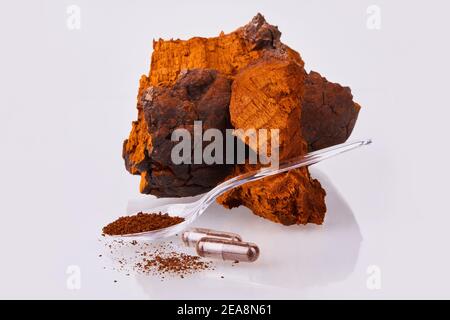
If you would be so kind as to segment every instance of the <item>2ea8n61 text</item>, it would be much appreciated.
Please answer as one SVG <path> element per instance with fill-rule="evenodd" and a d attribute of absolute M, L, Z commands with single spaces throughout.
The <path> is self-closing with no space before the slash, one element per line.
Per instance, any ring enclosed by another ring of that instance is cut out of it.
<path fill-rule="evenodd" d="M 271 313 L 271 305 L 256 305 L 242 304 L 244 305 L 236 304 L 224 304 L 220 307 L 222 308 L 221 313 L 223 315 L 270 315 Z"/>

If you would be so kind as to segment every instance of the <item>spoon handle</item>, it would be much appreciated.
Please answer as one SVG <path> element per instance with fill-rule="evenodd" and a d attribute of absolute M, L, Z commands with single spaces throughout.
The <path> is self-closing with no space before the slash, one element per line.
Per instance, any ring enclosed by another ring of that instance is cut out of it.
<path fill-rule="evenodd" d="M 290 170 L 311 165 L 332 157 L 368 144 L 372 143 L 371 139 L 370 139 L 340 144 L 309 153 L 297 158 L 291 159 L 282 163 L 276 168 L 263 168 L 259 170 L 246 173 L 232 178 L 218 185 L 203 196 L 200 201 L 202 204 L 201 212 L 205 209 L 222 194 L 227 191 L 234 188 L 250 182 L 262 179 L 266 177 L 289 171 Z"/>

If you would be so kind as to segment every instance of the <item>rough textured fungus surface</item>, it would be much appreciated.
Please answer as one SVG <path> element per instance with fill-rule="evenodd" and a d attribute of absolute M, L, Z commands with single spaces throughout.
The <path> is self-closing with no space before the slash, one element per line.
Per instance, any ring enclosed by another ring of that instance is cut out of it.
<path fill-rule="evenodd" d="M 305 74 L 303 67 L 303 63 L 285 56 L 271 55 L 266 55 L 248 66 L 237 75 L 233 83 L 230 107 L 231 122 L 235 128 L 246 129 L 279 129 L 279 157 L 281 161 L 305 154 L 307 150 L 307 145 L 302 136 L 300 119 L 302 107 L 302 96 L 304 92 Z M 220 197 L 218 201 L 226 207 L 231 208 L 243 205 L 249 208 L 257 215 L 286 225 L 297 224 L 304 224 L 311 222 L 319 224 L 323 222 L 326 209 L 324 201 L 325 193 L 318 181 L 311 178 L 307 168 L 301 168 L 283 174 L 268 178 L 238 187 Z M 234 175 L 254 169 L 254 166 L 238 166 Z M 258 151 L 258 145 L 253 145 L 246 140 L 252 150 Z"/>
<path fill-rule="evenodd" d="M 150 74 L 142 77 L 138 94 L 138 119 L 133 123 L 129 138 L 124 142 L 123 153 L 127 170 L 131 173 L 141 176 L 140 192 L 163 197 L 193 196 L 208 191 L 224 179 L 256 169 L 258 165 L 176 165 L 171 162 L 170 151 L 175 144 L 169 138 L 176 127 L 191 130 L 195 120 L 202 120 L 204 128 L 216 128 L 223 131 L 227 128 L 242 129 L 279 129 L 280 156 L 281 160 L 304 154 L 309 151 L 342 142 L 351 134 L 360 106 L 354 103 L 349 89 L 329 82 L 313 71 L 308 75 L 304 69 L 304 63 L 298 53 L 281 42 L 278 28 L 267 23 L 262 15 L 258 14 L 246 25 L 228 34 L 221 33 L 218 37 L 206 38 L 197 37 L 187 40 L 154 40 Z M 270 177 L 235 189 L 218 198 L 218 202 L 229 208 L 245 205 L 259 216 L 284 224 L 322 223 L 326 209 L 324 201 L 325 193 L 318 181 L 311 178 L 307 168 L 302 168 L 274 177 Z M 251 149 L 256 150 L 256 146 L 243 137 L 237 136 Z"/>
<path fill-rule="evenodd" d="M 194 121 L 202 121 L 202 131 L 212 128 L 219 129 L 225 136 L 225 129 L 230 127 L 228 109 L 231 91 L 231 81 L 214 70 L 206 69 L 193 69 L 180 75 L 178 80 L 173 87 L 150 87 L 144 91 L 142 98 L 144 118 L 150 133 L 151 149 L 147 151 L 149 156 L 146 166 L 146 174 L 141 185 L 141 192 L 161 196 L 180 197 L 203 193 L 211 189 L 231 173 L 232 166 L 223 165 L 191 164 L 173 164 L 171 157 L 172 148 L 179 142 L 171 140 L 172 132 L 177 129 L 185 129 L 190 132 L 190 136 L 194 137 Z M 191 143 L 191 160 L 194 161 L 194 143 Z M 208 143 L 203 143 L 205 147 Z"/>
<path fill-rule="evenodd" d="M 272 177 L 249 183 L 234 189 L 218 198 L 218 202 L 230 209 L 243 205 L 251 209 L 253 213 L 266 219 L 286 225 L 314 223 L 319 224 L 323 223 L 326 210 L 325 201 L 324 203 L 325 192 L 317 180 L 311 178 L 307 168 L 300 168 Z M 255 169 L 255 166 L 248 165 L 246 166 L 237 166 L 234 175 L 238 175 Z"/>
<path fill-rule="evenodd" d="M 306 145 L 303 140 L 300 125 L 301 100 L 304 90 L 304 75 L 303 64 L 295 60 L 284 57 L 266 55 L 266 56 L 257 60 L 241 71 L 234 79 L 229 110 L 233 127 L 245 130 L 252 129 L 279 129 L 279 139 L 278 143 L 280 147 L 279 154 L 280 159 L 286 159 L 306 153 Z M 265 144 L 270 145 L 270 135 L 266 136 L 267 141 L 261 141 L 260 136 L 256 145 L 249 140 L 245 141 L 254 151 L 258 151 L 258 144 Z"/>
<path fill-rule="evenodd" d="M 302 132 L 308 144 L 309 150 L 312 151 L 320 149 L 345 142 L 350 135 L 356 122 L 360 108 L 359 104 L 355 103 L 349 87 L 343 87 L 338 84 L 330 82 L 316 72 L 312 71 L 306 76 L 301 122 Z"/>

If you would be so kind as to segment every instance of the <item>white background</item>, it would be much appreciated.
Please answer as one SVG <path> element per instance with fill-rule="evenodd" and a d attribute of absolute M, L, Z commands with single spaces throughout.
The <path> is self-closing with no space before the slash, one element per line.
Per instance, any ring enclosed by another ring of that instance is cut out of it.
<path fill-rule="evenodd" d="M 1 146 L 0 169 L 0 253 L 0 298 L 405 298 L 450 298 L 449 216 L 448 201 L 449 160 L 448 141 L 450 47 L 448 43 L 450 5 L 445 1 L 186 1 L 2 1 L 0 5 L 0 132 Z M 135 102 L 140 74 L 148 74 L 153 38 L 188 38 L 194 36 L 217 36 L 221 31 L 230 32 L 249 21 L 258 12 L 264 14 L 268 22 L 280 26 L 283 42 L 300 52 L 308 70 L 317 70 L 331 81 L 351 86 L 355 99 L 363 106 L 351 139 L 373 138 L 373 145 L 317 165 L 313 171 L 328 191 L 327 203 L 329 208 L 324 226 L 285 227 L 257 218 L 244 208 L 228 212 L 217 205 L 210 208 L 199 223 L 203 226 L 228 228 L 261 245 L 261 259 L 254 264 L 240 267 L 240 272 L 223 270 L 224 279 L 214 275 L 160 283 L 150 278 L 128 277 L 103 269 L 105 262 L 97 257 L 102 249 L 97 240 L 102 226 L 132 208 L 133 204 L 148 205 L 154 200 L 138 193 L 138 179 L 125 171 L 121 154 L 122 141 L 128 136 L 132 121 L 136 118 Z M 66 8 L 73 3 L 81 8 L 81 30 L 68 30 Z M 381 10 L 381 30 L 369 30 L 366 25 L 368 5 L 377 4 Z M 69 290 L 66 285 L 68 265 L 78 265 L 81 271 L 81 290 Z M 368 268 L 373 264 L 381 270 L 381 289 L 372 291 L 366 286 Z"/>

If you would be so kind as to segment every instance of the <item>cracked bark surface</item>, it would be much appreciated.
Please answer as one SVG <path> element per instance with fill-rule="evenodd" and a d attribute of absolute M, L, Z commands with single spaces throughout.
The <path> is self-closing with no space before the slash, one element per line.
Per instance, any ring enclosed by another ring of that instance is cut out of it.
<path fill-rule="evenodd" d="M 225 136 L 225 129 L 230 127 L 228 108 L 231 92 L 231 81 L 214 70 L 206 69 L 193 69 L 180 75 L 174 86 L 170 87 L 149 87 L 142 93 L 141 102 L 145 122 L 150 133 L 151 148 L 147 152 L 145 161 L 140 168 L 145 173 L 141 187 L 141 192 L 166 197 L 180 197 L 203 193 L 209 190 L 231 173 L 233 167 L 225 165 L 187 164 L 173 164 L 171 157 L 172 148 L 178 143 L 171 140 L 172 132 L 177 129 L 186 129 L 192 138 L 194 134 L 194 121 L 202 121 L 202 131 L 212 128 L 219 129 Z M 194 143 L 191 143 L 191 158 L 194 159 Z M 205 142 L 204 146 L 210 143 Z"/>
<path fill-rule="evenodd" d="M 276 27 L 269 25 L 261 14 L 257 14 L 250 23 L 228 34 L 221 33 L 218 37 L 206 38 L 197 37 L 186 40 L 159 40 L 153 42 L 153 51 L 151 61 L 151 68 L 148 76 L 144 75 L 141 78 L 138 92 L 137 107 L 138 113 L 137 120 L 132 123 L 132 128 L 128 139 L 124 141 L 122 154 L 127 169 L 130 173 L 141 176 L 140 191 L 144 193 L 156 194 L 148 184 L 154 171 L 149 169 L 149 155 L 153 152 L 152 139 L 152 130 L 148 125 L 144 116 L 142 94 L 150 87 L 170 87 L 174 85 L 182 71 L 194 69 L 212 69 L 232 80 L 238 71 L 254 60 L 264 55 L 267 50 L 276 50 L 285 55 L 301 61 L 300 57 L 297 53 L 281 43 L 278 38 L 280 34 Z M 193 188 L 190 195 L 194 195 L 205 191 Z M 165 194 L 158 193 L 159 196 L 172 196 L 171 193 Z"/>
<path fill-rule="evenodd" d="M 285 159 L 346 139 L 351 132 L 360 107 L 353 103 L 349 89 L 329 82 L 316 73 L 306 74 L 304 64 L 299 54 L 281 42 L 278 28 L 267 23 L 262 15 L 258 14 L 246 25 L 228 34 L 221 33 L 218 37 L 183 40 L 154 40 L 150 74 L 142 77 L 138 93 L 138 118 L 133 122 L 130 136 L 123 144 L 123 156 L 128 172 L 141 176 L 140 192 L 162 197 L 190 196 L 206 192 L 225 179 L 259 167 L 252 165 L 175 165 L 171 163 L 170 152 L 174 144 L 170 139 L 171 132 L 178 127 L 192 130 L 193 120 L 202 120 L 205 128 L 216 128 L 222 131 L 227 128 L 280 128 L 280 158 Z M 218 199 L 219 203 L 229 208 L 244 205 L 260 216 L 285 225 L 312 223 L 322 224 L 326 209 L 324 200 L 325 192 L 318 181 L 311 177 L 306 167 L 268 178 L 234 189 Z"/>
<path fill-rule="evenodd" d="M 232 125 L 236 128 L 246 129 L 279 129 L 279 155 L 280 161 L 299 156 L 307 153 L 307 144 L 302 135 L 301 126 L 302 97 L 305 89 L 305 73 L 302 63 L 276 54 L 262 57 L 241 71 L 234 79 L 230 104 L 230 113 Z M 287 225 L 313 223 L 322 224 L 326 208 L 324 200 L 325 192 L 317 180 L 311 178 L 307 168 L 300 168 L 275 176 L 243 185 L 219 197 L 218 202 L 230 209 L 242 205 L 248 207 L 257 215 L 267 219 Z M 255 169 L 255 166 L 237 166 L 233 176 Z M 257 152 L 259 146 L 249 143 L 249 147 Z M 268 141 L 269 146 L 273 141 Z"/>
<path fill-rule="evenodd" d="M 312 71 L 306 76 L 301 122 L 302 132 L 304 137 L 308 143 L 309 150 L 312 151 L 328 147 L 337 144 L 345 142 L 350 135 L 355 125 L 360 108 L 359 104 L 355 103 L 349 87 L 344 87 L 336 83 L 329 82 L 326 78 L 322 77 L 319 73 Z"/>

